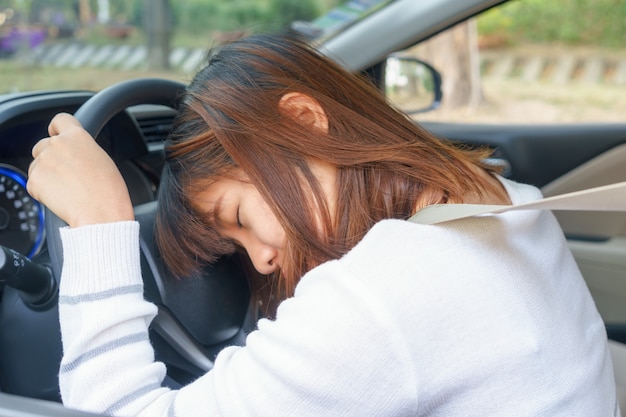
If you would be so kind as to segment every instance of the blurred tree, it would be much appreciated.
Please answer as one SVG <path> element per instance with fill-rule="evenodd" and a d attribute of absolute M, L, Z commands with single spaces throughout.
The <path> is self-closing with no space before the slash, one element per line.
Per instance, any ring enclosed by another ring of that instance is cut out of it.
<path fill-rule="evenodd" d="M 169 69 L 170 43 L 172 28 L 171 8 L 169 0 L 143 0 L 143 6 L 142 13 L 144 28 L 146 33 L 148 53 L 148 59 L 150 67 L 154 69 Z"/>
<path fill-rule="evenodd" d="M 228 1 L 218 0 L 188 0 L 183 2 L 172 2 L 174 20 L 176 25 L 191 33 L 201 34 L 217 32 L 221 34 L 226 34 L 230 32 L 252 32 L 277 30 L 286 27 L 294 20 L 310 20 L 342 0 L 232 0 Z"/>
<path fill-rule="evenodd" d="M 78 15 L 80 23 L 83 27 L 89 24 L 91 17 L 91 6 L 89 0 L 79 0 L 74 4 L 78 3 Z"/>
<path fill-rule="evenodd" d="M 320 14 L 319 2 L 315 0 L 271 0 L 270 2 L 268 15 L 276 27 L 281 29 L 289 27 L 293 21 L 299 20 L 304 21 L 308 21 L 312 20 Z"/>
<path fill-rule="evenodd" d="M 499 39 L 501 44 L 513 44 L 523 42 L 542 43 L 559 42 L 578 45 L 592 45 L 612 47 L 623 47 L 626 36 L 626 3 L 622 0 L 552 0 L 548 2 L 541 0 L 508 1 L 504 6 L 494 8 L 478 18 L 480 36 Z"/>
<path fill-rule="evenodd" d="M 471 107 L 479 105 L 483 99 L 480 75 L 480 67 L 477 37 L 476 21 L 472 19 L 458 25 L 423 43 L 414 50 L 415 55 L 431 64 L 442 73 L 443 83 L 442 87 L 443 93 L 442 107 L 448 108 Z"/>

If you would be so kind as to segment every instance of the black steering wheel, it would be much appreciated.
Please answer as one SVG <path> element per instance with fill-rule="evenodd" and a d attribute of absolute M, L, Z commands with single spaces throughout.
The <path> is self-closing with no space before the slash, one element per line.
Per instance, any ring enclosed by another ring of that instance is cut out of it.
<path fill-rule="evenodd" d="M 216 353 L 226 345 L 243 343 L 243 339 L 256 320 L 252 319 L 253 309 L 244 270 L 236 258 L 225 258 L 204 270 L 203 276 L 180 280 L 174 279 L 161 261 L 154 240 L 154 221 L 157 201 L 135 207 L 135 217 L 140 223 L 141 236 L 142 268 L 146 298 L 158 305 L 159 312 L 152 325 L 154 345 L 170 355 L 161 352 L 161 360 L 177 365 L 176 375 L 179 381 L 187 379 L 182 375 L 185 371 L 191 380 L 212 368 L 212 360 Z M 186 88 L 182 83 L 165 79 L 143 78 L 118 83 L 97 93 L 82 105 L 74 115 L 86 131 L 96 138 L 106 123 L 115 115 L 130 106 L 141 104 L 155 104 L 176 108 Z M 59 228 L 67 225 L 55 215 L 46 209 L 46 224 L 47 242 L 53 271 L 59 278 L 63 259 Z"/>
<path fill-rule="evenodd" d="M 255 326 L 257 317 L 243 263 L 237 256 L 223 258 L 213 265 L 206 267 L 199 276 L 176 280 L 162 262 L 155 244 L 154 223 L 158 200 L 135 207 L 135 218 L 140 224 L 141 264 L 145 298 L 158 306 L 158 313 L 150 328 L 150 336 L 157 359 L 165 363 L 168 370 L 168 380 L 174 385 L 190 382 L 212 368 L 214 356 L 225 346 L 243 343 L 246 335 Z M 11 327 L 30 334 L 24 340 L 8 337 L 0 341 L 3 349 L 15 351 L 2 362 L 0 372 L 6 373 L 1 390 L 10 393 L 53 400 L 58 392 L 57 382 L 58 362 L 60 358 L 60 335 L 58 331 L 58 309 L 56 303 L 43 311 L 32 311 L 15 297 L 15 308 L 4 315 L 11 316 Z M 92 136 L 98 140 L 98 134 L 109 120 L 129 106 L 144 104 L 156 104 L 176 108 L 186 86 L 178 82 L 162 79 L 137 79 L 116 84 L 94 95 L 80 107 L 75 116 Z M 54 278 L 58 283 L 63 265 L 63 253 L 59 229 L 68 225 L 46 207 L 46 241 Z M 27 359 L 16 361 L 37 344 L 43 346 L 55 344 L 53 348 L 40 353 L 35 366 Z"/>

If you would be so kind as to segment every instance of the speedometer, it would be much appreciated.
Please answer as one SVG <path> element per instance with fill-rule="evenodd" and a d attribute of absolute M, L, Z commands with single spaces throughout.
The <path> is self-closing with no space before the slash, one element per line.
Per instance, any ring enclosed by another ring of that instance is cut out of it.
<path fill-rule="evenodd" d="M 44 215 L 43 206 L 29 195 L 26 189 L 26 177 L 24 173 L 13 167 L 0 163 L 0 244 L 31 257 L 39 251 L 43 243 L 44 235 Z"/>

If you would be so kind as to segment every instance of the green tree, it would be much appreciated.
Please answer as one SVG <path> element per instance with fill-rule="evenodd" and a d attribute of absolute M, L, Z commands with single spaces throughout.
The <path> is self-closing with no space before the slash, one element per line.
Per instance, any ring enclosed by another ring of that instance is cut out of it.
<path fill-rule="evenodd" d="M 279 28 L 287 28 L 292 22 L 297 20 L 308 21 L 312 20 L 320 14 L 320 2 L 313 0 L 270 0 L 269 13 L 274 25 Z"/>
<path fill-rule="evenodd" d="M 508 3 L 502 7 L 497 7 L 479 17 L 479 33 L 486 35 L 498 35 L 511 40 L 541 43 L 560 42 L 579 45 L 591 45 L 623 47 L 626 34 L 626 3 L 620 0 L 552 0 L 548 1 L 540 0 L 523 0 Z"/>

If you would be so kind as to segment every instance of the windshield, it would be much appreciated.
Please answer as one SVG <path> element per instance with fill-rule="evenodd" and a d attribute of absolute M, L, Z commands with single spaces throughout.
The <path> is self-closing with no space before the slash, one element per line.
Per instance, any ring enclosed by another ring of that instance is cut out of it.
<path fill-rule="evenodd" d="M 394 0 L 353 0 L 334 8 L 310 22 L 305 22 L 296 20 L 291 24 L 291 28 L 303 34 L 316 41 L 322 41 L 331 37 L 352 24 L 378 10 Z"/>
<path fill-rule="evenodd" d="M 389 99 L 411 115 L 415 108 L 415 79 L 421 67 L 407 62 L 411 59 L 422 59 L 441 73 L 444 94 L 438 110 L 415 115 L 418 120 L 500 123 L 519 123 L 624 122 L 626 71 L 624 44 L 624 8 L 615 8 L 611 1 L 587 2 L 564 0 L 545 2 L 532 0 L 510 1 L 481 13 L 403 51 L 376 51 L 378 39 L 385 39 L 390 27 L 410 45 L 414 31 L 434 20 L 455 21 L 455 12 L 447 10 L 454 0 L 439 0 L 423 10 L 424 16 L 413 16 L 410 25 L 400 26 L 386 20 L 383 8 L 409 10 L 421 2 L 382 0 L 0 0 L 0 94 L 47 90 L 98 90 L 127 79 L 145 77 L 167 78 L 187 83 L 200 67 L 211 47 L 251 33 L 288 30 L 298 32 L 317 46 L 342 32 L 343 56 L 334 56 L 341 63 L 350 54 L 366 55 L 373 51 L 377 59 L 388 53 L 407 58 L 401 62 L 393 57 L 385 68 L 385 93 Z M 372 42 L 364 45 L 349 30 L 359 28 L 374 34 Z M 494 1 L 472 1 L 488 8 Z M 372 73 L 383 74 L 377 66 Z M 429 15 L 438 6 L 439 12 Z"/>
<path fill-rule="evenodd" d="M 326 37 L 375 10 L 390 0 L 359 0 L 344 2 L 337 0 L 189 0 L 182 2 L 167 0 L 98 0 L 0 0 L 0 94 L 39 90 L 98 90 L 125 79 L 141 77 L 161 77 L 187 82 L 199 67 L 207 51 L 210 47 L 247 34 L 265 31 L 281 31 L 293 27 L 293 31 L 308 25 L 316 36 L 303 32 L 309 38 Z"/>

